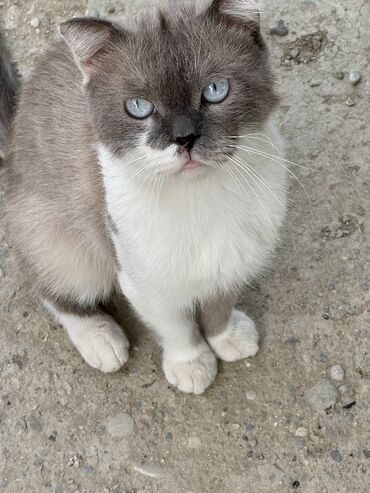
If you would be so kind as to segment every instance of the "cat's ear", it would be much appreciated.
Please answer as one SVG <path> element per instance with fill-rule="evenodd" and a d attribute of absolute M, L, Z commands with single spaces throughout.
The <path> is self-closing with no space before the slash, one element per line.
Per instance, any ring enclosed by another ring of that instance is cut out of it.
<path fill-rule="evenodd" d="M 256 2 L 252 0 L 213 0 L 207 12 L 207 15 L 212 18 L 226 23 L 230 25 L 236 25 L 248 29 L 255 38 L 256 42 L 261 42 L 260 37 L 260 11 Z"/>
<path fill-rule="evenodd" d="M 108 21 L 96 18 L 74 18 L 63 22 L 59 26 L 59 32 L 72 51 L 75 60 L 83 75 L 86 83 L 93 72 L 97 68 L 100 55 L 108 51 L 114 45 L 114 41 L 124 34 Z"/>

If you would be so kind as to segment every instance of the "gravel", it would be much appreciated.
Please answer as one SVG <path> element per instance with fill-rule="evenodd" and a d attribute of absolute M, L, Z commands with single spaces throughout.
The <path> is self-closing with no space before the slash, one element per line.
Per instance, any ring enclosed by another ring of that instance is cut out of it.
<path fill-rule="evenodd" d="M 342 456 L 340 452 L 336 449 L 332 449 L 334 450 L 331 450 L 330 455 L 333 460 L 337 462 L 341 462 L 342 460 Z"/>
<path fill-rule="evenodd" d="M 53 485 L 52 492 L 53 493 L 64 493 L 64 486 L 60 483 L 56 483 Z"/>
<path fill-rule="evenodd" d="M 329 371 L 330 377 L 334 380 L 338 381 L 342 381 L 344 379 L 345 373 L 343 367 L 339 365 L 334 365 L 336 366 L 332 366 Z"/>
<path fill-rule="evenodd" d="M 38 28 L 40 25 L 40 21 L 38 17 L 34 17 L 30 22 L 30 25 L 35 28 Z"/>
<path fill-rule="evenodd" d="M 130 414 L 126 413 L 120 413 L 108 419 L 107 429 L 109 433 L 112 437 L 117 438 L 126 437 L 132 435 L 134 432 L 135 425 L 134 420 Z"/>
<path fill-rule="evenodd" d="M 308 402 L 313 409 L 318 412 L 324 412 L 335 404 L 337 400 L 339 395 L 337 390 L 335 386 L 327 379 L 323 379 L 310 389 L 306 392 L 306 398 Z"/>
<path fill-rule="evenodd" d="M 298 437 L 307 437 L 308 435 L 308 431 L 307 429 L 303 427 L 300 427 L 296 430 L 295 435 Z"/>
<path fill-rule="evenodd" d="M 357 85 L 361 80 L 362 78 L 362 74 L 358 71 L 352 70 L 349 75 L 349 80 L 353 86 Z"/>
<path fill-rule="evenodd" d="M 255 391 L 251 390 L 252 391 L 248 391 L 246 394 L 247 399 L 251 401 L 255 400 L 257 396 L 257 393 Z"/>
<path fill-rule="evenodd" d="M 289 31 L 289 29 L 287 25 L 285 24 L 284 20 L 280 20 L 276 25 L 270 28 L 270 34 L 280 36 L 282 37 L 288 35 Z"/>
<path fill-rule="evenodd" d="M 134 470 L 145 476 L 156 479 L 159 479 L 164 477 L 168 474 L 168 470 L 154 465 L 148 464 L 143 464 L 139 465 L 134 465 Z"/>

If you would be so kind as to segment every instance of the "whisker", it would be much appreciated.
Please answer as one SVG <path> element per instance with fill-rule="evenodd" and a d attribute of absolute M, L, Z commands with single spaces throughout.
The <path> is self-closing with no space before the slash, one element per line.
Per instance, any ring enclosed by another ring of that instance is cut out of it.
<path fill-rule="evenodd" d="M 288 173 L 299 183 L 305 194 L 309 202 L 311 203 L 311 199 L 306 189 L 300 179 L 290 170 L 288 166 L 286 166 L 283 162 L 279 162 L 275 157 L 268 155 L 262 154 L 258 151 L 250 149 L 243 149 L 239 146 L 227 146 L 229 147 L 233 147 L 238 148 L 247 152 L 251 154 L 261 155 L 262 157 L 266 157 L 280 166 L 287 170 Z"/>
<path fill-rule="evenodd" d="M 235 171 L 238 171 L 240 175 L 244 178 L 245 182 L 251 190 L 253 194 L 256 198 L 263 210 L 271 224 L 276 235 L 278 236 L 275 226 L 273 222 L 264 205 L 258 195 L 255 191 L 252 186 L 246 178 L 241 174 L 240 170 L 236 167 Z M 245 192 L 246 192 L 245 188 L 238 178 L 236 177 L 237 180 L 240 185 Z M 231 156 L 226 156 L 232 161 L 230 162 L 235 162 L 232 158 Z"/>
<path fill-rule="evenodd" d="M 249 151 L 260 154 L 262 156 L 273 159 L 279 160 L 291 165 L 297 166 L 297 167 L 311 171 L 319 171 L 296 163 L 288 160 L 282 157 L 276 156 L 273 155 L 268 153 L 248 146 L 242 145 L 228 144 L 227 147 L 234 147 L 242 150 Z"/>
<path fill-rule="evenodd" d="M 248 163 L 247 162 L 242 160 L 239 156 L 233 156 L 240 164 L 238 165 L 242 167 L 242 169 L 245 169 L 243 165 L 245 165 L 250 173 L 267 189 L 278 203 L 284 208 L 285 206 L 277 196 L 270 186 L 262 179 L 260 174 Z"/>

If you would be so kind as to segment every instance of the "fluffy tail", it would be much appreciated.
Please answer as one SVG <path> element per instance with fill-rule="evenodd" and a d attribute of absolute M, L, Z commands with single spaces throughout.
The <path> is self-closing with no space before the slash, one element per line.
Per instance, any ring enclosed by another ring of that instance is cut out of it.
<path fill-rule="evenodd" d="M 13 64 L 12 64 L 10 55 L 3 38 L 0 33 L 0 161 L 3 158 L 11 120 L 15 105 L 15 101 L 18 85 L 18 78 L 16 70 Z"/>

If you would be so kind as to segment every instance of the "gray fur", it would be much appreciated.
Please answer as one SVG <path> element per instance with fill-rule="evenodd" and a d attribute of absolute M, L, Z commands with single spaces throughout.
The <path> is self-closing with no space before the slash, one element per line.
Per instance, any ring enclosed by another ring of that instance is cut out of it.
<path fill-rule="evenodd" d="M 4 37 L 0 33 L 0 160 L 5 151 L 5 146 L 10 128 L 10 124 L 15 105 L 15 100 L 18 87 L 18 77 L 14 66 L 11 61 L 10 55 L 5 43 Z"/>
<path fill-rule="evenodd" d="M 79 312 L 85 307 L 89 311 L 112 295 L 116 282 L 116 261 L 111 239 L 114 228 L 108 224 L 105 209 L 105 200 L 96 150 L 97 141 L 101 142 L 115 154 L 122 155 L 134 148 L 145 128 L 145 122 L 134 120 L 125 112 L 124 101 L 131 97 L 143 97 L 155 102 L 162 116 L 154 115 L 156 124 L 150 136 L 150 146 L 162 150 L 172 141 L 174 133 L 184 118 L 199 137 L 195 143 L 196 150 L 205 158 L 215 159 L 224 152 L 226 135 L 235 135 L 239 128 L 259 128 L 278 103 L 269 66 L 267 49 L 260 35 L 258 22 L 231 20 L 218 9 L 220 2 L 214 2 L 212 8 L 197 14 L 190 7 L 161 13 L 155 18 L 148 16 L 132 30 L 95 19 L 74 19 L 62 24 L 61 32 L 68 44 L 60 42 L 46 54 L 22 88 L 8 160 L 7 216 L 12 243 L 23 267 L 36 290 L 47 298 L 75 308 Z M 233 90 L 223 105 L 207 105 L 195 96 L 214 77 L 233 79 Z M 11 101 L 14 87 L 9 76 L 6 83 Z M 6 108 L 7 119 L 12 107 L 8 101 Z M 81 71 L 85 74 L 85 86 Z"/>

